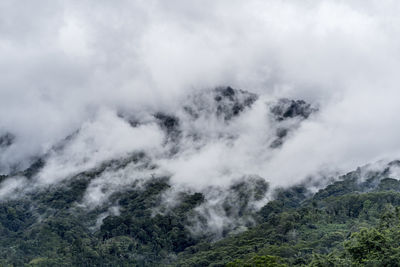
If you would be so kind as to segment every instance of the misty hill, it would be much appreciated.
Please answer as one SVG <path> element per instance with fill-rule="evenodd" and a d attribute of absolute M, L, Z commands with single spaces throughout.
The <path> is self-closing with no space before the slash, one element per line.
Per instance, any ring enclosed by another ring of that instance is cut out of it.
<path fill-rule="evenodd" d="M 395 161 L 378 167 L 365 166 L 347 174 L 315 193 L 310 194 L 307 184 L 297 186 L 284 190 L 278 190 L 274 192 L 274 200 L 265 205 L 258 213 L 261 217 L 259 224 L 245 232 L 225 239 L 212 244 L 201 243 L 179 254 L 177 266 L 204 266 L 208 265 L 219 266 L 271 266 L 398 266 L 400 261 L 398 237 L 400 226 L 400 184 L 396 171 L 400 167 L 399 162 Z"/>
<path fill-rule="evenodd" d="M 10 168 L 4 168 L 0 180 L 0 265 L 9 266 L 255 266 L 328 266 L 339 266 L 385 262 L 391 266 L 396 266 L 398 245 L 394 240 L 397 232 L 400 200 L 399 161 L 385 162 L 363 166 L 343 176 L 314 177 L 296 180 L 289 186 L 280 186 L 273 178 L 260 176 L 252 166 L 266 162 L 286 145 L 306 121 L 318 113 L 318 108 L 304 100 L 278 99 L 264 99 L 253 93 L 229 87 L 221 87 L 188 95 L 179 108 L 172 110 L 153 110 L 147 113 L 134 113 L 122 110 L 117 113 L 106 111 L 99 117 L 74 130 L 45 152 L 32 158 L 24 164 L 15 164 Z M 19 137 L 7 132 L 0 137 L 0 153 L 14 148 Z M 378 246 L 368 247 L 369 238 L 380 237 Z M 261 152 L 246 159 L 247 148 Z M 256 116 L 259 120 L 253 125 L 251 119 Z M 219 153 L 217 157 L 212 153 L 216 148 Z M 220 158 L 225 154 L 229 159 Z M 249 138 L 257 143 L 249 143 Z M 366 254 L 364 250 L 375 252 Z"/>
<path fill-rule="evenodd" d="M 172 186 L 167 176 L 139 181 L 111 195 L 108 202 L 95 208 L 85 207 L 82 202 L 91 180 L 105 172 L 121 168 L 132 162 L 146 161 L 142 153 L 122 161 L 109 162 L 90 171 L 84 172 L 60 184 L 29 192 L 25 196 L 3 200 L 0 205 L 1 264 L 19 266 L 26 264 L 30 266 L 121 266 L 133 265 L 144 266 L 243 266 L 257 262 L 270 262 L 265 266 L 298 266 L 310 264 L 314 266 L 340 266 L 372 262 L 385 262 L 391 266 L 397 266 L 399 254 L 391 254 L 398 249 L 397 242 L 392 241 L 399 227 L 400 183 L 395 175 L 400 165 L 398 161 L 378 166 L 365 166 L 338 178 L 337 181 L 314 193 L 309 190 L 309 184 L 305 183 L 290 188 L 273 190 L 271 201 L 258 210 L 250 208 L 251 202 L 263 198 L 269 187 L 262 178 L 245 179 L 232 185 L 221 198 L 221 207 L 232 220 L 242 220 L 241 228 L 235 229 L 225 220 L 226 226 L 220 236 L 204 228 L 199 231 L 192 230 L 213 219 L 202 212 L 201 206 L 207 201 L 205 193 L 175 190 L 174 204 L 166 203 L 165 195 Z M 378 238 L 376 247 L 370 248 L 365 238 Z M 208 205 L 209 212 L 213 212 Z"/>
<path fill-rule="evenodd" d="M 359 0 L 339 1 L 210 0 L 32 1 L 0 0 L 0 266 L 333 266 L 400 266 L 399 184 L 400 176 L 400 74 L 400 1 Z"/>

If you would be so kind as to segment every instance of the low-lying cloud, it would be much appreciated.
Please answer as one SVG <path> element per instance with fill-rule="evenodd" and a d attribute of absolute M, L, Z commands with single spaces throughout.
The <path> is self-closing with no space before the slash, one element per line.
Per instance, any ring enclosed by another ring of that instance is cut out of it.
<path fill-rule="evenodd" d="M 4 0 L 0 5 L 0 67 L 0 135 L 13 134 L 13 144 L 0 147 L 0 169 L 3 174 L 25 169 L 38 157 L 47 157 L 46 165 L 35 179 L 42 184 L 55 183 L 109 160 L 124 157 L 138 151 L 145 151 L 157 167 L 157 175 L 169 174 L 173 183 L 196 188 L 205 188 L 210 185 L 226 185 L 247 175 L 260 175 L 273 185 L 286 186 L 299 182 L 309 176 L 350 170 L 360 165 L 378 160 L 398 158 L 400 153 L 399 98 L 400 37 L 399 4 L 395 2 L 363 1 L 197 1 L 118 1 L 111 3 L 104 1 L 59 1 L 19 2 Z M 227 123 L 224 118 L 208 115 L 215 106 L 211 88 L 228 85 L 258 94 L 257 100 Z M 303 99 L 319 109 L 307 119 L 293 118 L 284 123 L 271 121 L 271 105 L 281 98 Z M 155 115 L 159 113 L 175 116 L 179 121 L 179 143 L 167 142 L 167 133 Z M 196 95 L 202 95 L 206 112 L 193 119 L 185 111 L 185 106 L 192 105 Z M 284 143 L 270 147 L 281 127 L 292 129 L 284 137 Z M 121 182 L 110 183 L 110 189 L 126 186 L 125 175 Z M 97 201 L 94 193 L 86 198 L 91 203 Z M 99 180 L 91 186 L 93 193 L 99 188 Z M 11 186 L 21 186 L 17 179 Z"/>

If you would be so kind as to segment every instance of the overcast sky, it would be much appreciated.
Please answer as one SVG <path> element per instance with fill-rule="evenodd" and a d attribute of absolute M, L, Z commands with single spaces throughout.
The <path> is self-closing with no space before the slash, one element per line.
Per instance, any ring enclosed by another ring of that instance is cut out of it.
<path fill-rule="evenodd" d="M 162 131 L 150 122 L 137 128 L 131 128 L 115 114 L 121 111 L 147 116 L 158 110 L 173 112 L 179 109 L 185 96 L 220 85 L 227 85 L 258 93 L 261 97 L 254 107 L 226 131 L 236 131 L 239 137 L 233 146 L 213 140 L 197 153 L 186 152 L 173 159 L 160 159 L 158 163 L 172 174 L 176 182 L 208 184 L 219 178 L 223 182 L 239 175 L 255 173 L 276 184 L 287 185 L 322 171 L 348 171 L 360 165 L 383 159 L 392 159 L 400 157 L 400 16 L 400 1 L 314 1 L 216 0 L 78 1 L 29 1 L 1 0 L 0 8 L 0 135 L 9 132 L 16 136 L 15 143 L 9 148 L 0 150 L 0 166 L 5 173 L 10 166 L 29 161 L 33 156 L 45 153 L 60 140 L 80 129 L 82 134 L 62 155 L 56 155 L 43 176 L 52 179 L 54 172 L 79 170 L 80 162 L 91 158 L 88 168 L 103 160 L 137 149 L 156 151 L 162 144 Z M 282 97 L 304 99 L 320 107 L 319 113 L 303 123 L 282 147 L 272 153 L 263 143 L 264 133 L 272 130 L 271 126 L 265 124 L 266 102 Z M 211 132 L 217 131 L 207 124 L 206 128 Z M 222 156 L 226 161 L 218 161 Z"/>

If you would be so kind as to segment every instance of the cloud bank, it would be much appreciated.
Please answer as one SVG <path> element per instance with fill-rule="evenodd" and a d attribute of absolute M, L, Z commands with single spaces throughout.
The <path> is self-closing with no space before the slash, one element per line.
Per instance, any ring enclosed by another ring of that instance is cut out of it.
<path fill-rule="evenodd" d="M 399 3 L 372 1 L 208 1 L 94 1 L 5 1 L 0 4 L 0 114 L 0 135 L 14 135 L 13 144 L 0 146 L 0 167 L 3 174 L 26 168 L 36 157 L 46 155 L 48 162 L 36 179 L 43 184 L 55 183 L 110 159 L 123 157 L 138 150 L 147 152 L 162 173 L 170 174 L 174 183 L 200 188 L 212 185 L 225 185 L 245 175 L 259 175 L 275 186 L 286 186 L 298 182 L 311 175 L 351 170 L 360 165 L 378 160 L 398 158 L 400 153 L 399 98 L 400 38 Z M 206 110 L 215 108 L 207 98 L 211 88 L 227 85 L 259 94 L 257 100 L 228 123 L 217 116 L 200 115 L 195 121 L 183 112 L 185 105 L 192 104 L 194 96 L 203 94 Z M 300 123 L 296 118 L 288 123 L 294 130 L 287 135 L 283 144 L 275 149 L 269 146 L 281 124 L 271 123 L 270 104 L 280 98 L 303 99 L 318 107 L 318 112 Z M 178 151 L 173 151 L 165 142 L 166 134 L 155 115 L 158 111 L 178 117 L 181 138 Z M 70 141 L 60 150 L 54 148 L 68 136 Z"/>

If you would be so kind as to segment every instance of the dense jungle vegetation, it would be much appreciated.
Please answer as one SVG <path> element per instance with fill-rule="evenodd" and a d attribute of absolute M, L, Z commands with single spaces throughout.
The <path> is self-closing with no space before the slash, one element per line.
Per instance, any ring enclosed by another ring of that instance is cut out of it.
<path fill-rule="evenodd" d="M 189 219 L 197 206 L 205 200 L 202 193 L 180 193 L 180 202 L 167 212 L 154 214 L 154 208 L 160 205 L 161 194 L 170 187 L 168 178 L 155 178 L 146 182 L 143 186 L 130 188 L 111 197 L 112 203 L 119 206 L 119 214 L 106 214 L 107 206 L 89 210 L 78 205 L 90 180 L 103 170 L 98 169 L 80 174 L 66 182 L 13 199 L 3 200 L 0 204 L 0 266 L 400 266 L 400 181 L 386 177 L 386 172 L 371 172 L 363 178 L 359 169 L 344 176 L 315 193 L 310 192 L 304 184 L 275 191 L 273 200 L 266 204 L 254 217 L 256 223 L 241 233 L 228 232 L 217 241 L 211 234 L 193 235 L 186 227 L 192 223 Z M 243 185 L 234 187 L 239 192 L 246 192 Z M 97 223 L 100 215 L 104 217 L 102 223 Z M 244 197 L 241 201 L 249 201 Z"/>

